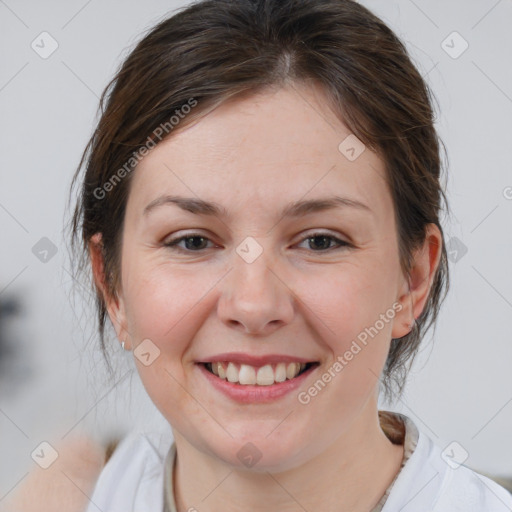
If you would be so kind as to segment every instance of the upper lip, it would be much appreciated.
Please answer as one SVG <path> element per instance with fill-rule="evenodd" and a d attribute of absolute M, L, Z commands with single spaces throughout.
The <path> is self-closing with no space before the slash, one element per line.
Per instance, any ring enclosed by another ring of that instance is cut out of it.
<path fill-rule="evenodd" d="M 316 362 L 317 360 L 310 358 L 304 358 L 282 354 L 253 355 L 245 353 L 235 352 L 223 353 L 204 358 L 196 362 L 201 363 L 230 362 L 248 365 L 258 367 L 267 364 L 274 364 L 282 362 L 287 363 L 291 363 L 295 362 L 302 363 L 307 363 Z"/>

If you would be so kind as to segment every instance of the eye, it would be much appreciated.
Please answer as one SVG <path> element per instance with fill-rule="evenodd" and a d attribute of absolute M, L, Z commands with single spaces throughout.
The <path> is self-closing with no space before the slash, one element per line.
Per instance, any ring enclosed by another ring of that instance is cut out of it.
<path fill-rule="evenodd" d="M 351 245 L 349 243 L 331 235 L 327 233 L 320 233 L 314 233 L 305 238 L 304 238 L 302 242 L 307 241 L 310 248 L 315 246 L 320 247 L 319 251 L 318 249 L 313 250 L 313 252 L 325 252 L 332 249 L 340 248 L 344 247 L 348 247 Z M 334 241 L 336 247 L 332 247 L 330 243 Z"/>
<path fill-rule="evenodd" d="M 174 250 L 185 252 L 197 252 L 205 248 L 205 242 L 210 240 L 208 238 L 197 233 L 193 233 L 174 239 L 172 239 L 164 243 L 164 246 L 169 247 Z M 185 248 L 179 246 L 180 242 L 185 242 Z"/>

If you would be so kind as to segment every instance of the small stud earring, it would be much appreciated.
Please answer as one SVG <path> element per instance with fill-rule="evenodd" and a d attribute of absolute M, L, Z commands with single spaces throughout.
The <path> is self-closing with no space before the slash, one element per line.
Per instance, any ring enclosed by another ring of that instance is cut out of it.
<path fill-rule="evenodd" d="M 124 351 L 125 349 L 125 341 L 122 341 L 121 346 Z"/>

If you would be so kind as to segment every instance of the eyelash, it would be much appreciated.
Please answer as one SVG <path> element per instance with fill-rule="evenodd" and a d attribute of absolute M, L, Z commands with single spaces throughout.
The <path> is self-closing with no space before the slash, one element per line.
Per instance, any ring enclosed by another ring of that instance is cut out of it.
<path fill-rule="evenodd" d="M 200 238 L 210 241 L 208 238 L 198 233 L 191 233 L 164 243 L 163 245 L 177 252 L 188 253 L 200 252 L 205 249 L 193 250 L 186 249 L 177 246 L 179 243 L 187 239 Z M 317 253 L 328 252 L 332 250 L 354 247 L 351 244 L 334 236 L 327 233 L 316 232 L 302 239 L 301 242 L 318 237 L 322 237 L 330 239 L 334 241 L 338 244 L 338 247 L 330 247 L 326 249 L 311 251 Z"/>

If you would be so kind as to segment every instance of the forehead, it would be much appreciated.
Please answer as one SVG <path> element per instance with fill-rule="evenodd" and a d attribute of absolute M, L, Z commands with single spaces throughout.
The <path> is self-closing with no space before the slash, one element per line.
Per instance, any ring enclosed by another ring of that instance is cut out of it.
<path fill-rule="evenodd" d="M 223 204 L 228 209 L 250 204 L 280 208 L 283 204 L 306 197 L 312 199 L 334 193 L 352 198 L 372 205 L 372 209 L 389 208 L 391 199 L 387 190 L 384 162 L 373 152 L 358 143 L 347 127 L 328 107 L 327 99 L 319 88 L 294 86 L 228 101 L 208 114 L 159 143 L 139 164 L 134 173 L 129 201 L 139 211 L 163 193 L 193 196 Z M 360 155 L 350 151 L 346 153 L 347 146 L 353 147 Z"/>

